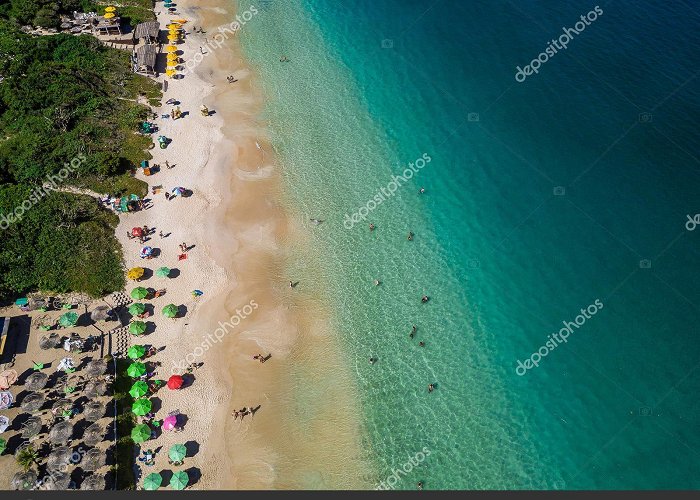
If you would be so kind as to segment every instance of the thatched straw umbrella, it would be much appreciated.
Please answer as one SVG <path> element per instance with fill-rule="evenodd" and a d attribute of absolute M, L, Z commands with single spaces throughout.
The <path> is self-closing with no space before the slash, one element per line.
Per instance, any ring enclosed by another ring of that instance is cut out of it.
<path fill-rule="evenodd" d="M 49 454 L 47 462 L 47 468 L 50 470 L 59 470 L 63 467 L 68 465 L 72 456 L 72 452 L 70 448 L 63 446 L 55 449 Z"/>
<path fill-rule="evenodd" d="M 48 336 L 42 336 L 39 342 L 39 345 L 42 350 L 47 350 L 55 348 L 59 345 L 60 339 L 59 334 L 53 333 Z"/>
<path fill-rule="evenodd" d="M 81 464 L 83 469 L 87 471 L 94 471 L 105 465 L 106 461 L 106 457 L 104 452 L 98 448 L 91 448 L 84 456 Z"/>
<path fill-rule="evenodd" d="M 22 438 L 27 439 L 31 438 L 39 434 L 43 426 L 43 423 L 40 417 L 36 416 L 32 416 L 26 421 L 22 425 Z"/>
<path fill-rule="evenodd" d="M 48 476 L 43 482 L 41 489 L 48 490 L 67 490 L 70 484 L 70 475 L 64 472 L 60 471 L 52 471 Z"/>
<path fill-rule="evenodd" d="M 105 490 L 106 483 L 103 475 L 96 474 L 92 474 L 84 480 L 81 485 L 81 490 Z"/>
<path fill-rule="evenodd" d="M 93 322 L 104 321 L 109 320 L 111 312 L 111 307 L 104 305 L 102 305 L 95 308 L 91 313 L 90 317 Z"/>
<path fill-rule="evenodd" d="M 26 380 L 24 385 L 25 389 L 32 391 L 36 391 L 44 388 L 48 382 L 49 377 L 46 373 L 40 372 L 34 372 L 28 376 Z"/>
<path fill-rule="evenodd" d="M 99 376 L 105 373 L 107 369 L 107 362 L 103 359 L 97 359 L 88 363 L 86 367 L 86 372 L 88 376 L 95 377 Z"/>
<path fill-rule="evenodd" d="M 30 490 L 34 489 L 36 485 L 37 479 L 36 473 L 29 471 L 24 473 L 19 472 L 14 475 L 11 481 L 11 490 Z"/>
<path fill-rule="evenodd" d="M 104 439 L 105 432 L 102 426 L 97 423 L 93 423 L 85 430 L 84 434 L 83 439 L 86 445 L 91 446 L 95 446 Z"/>
<path fill-rule="evenodd" d="M 57 400 L 52 406 L 52 410 L 55 410 L 56 412 L 61 411 L 70 410 L 73 408 L 73 404 L 69 399 L 64 398 Z"/>
<path fill-rule="evenodd" d="M 44 405 L 45 398 L 41 393 L 33 392 L 28 394 L 24 397 L 20 406 L 24 410 L 29 412 L 33 412 L 38 410 Z"/>
<path fill-rule="evenodd" d="M 83 415 L 86 420 L 93 422 L 103 417 L 105 413 L 105 405 L 98 402 L 94 401 L 86 404 L 84 408 Z"/>
<path fill-rule="evenodd" d="M 85 389 L 85 394 L 89 397 L 94 397 L 103 396 L 107 391 L 107 385 L 105 381 L 101 379 L 95 379 L 87 383 Z"/>
<path fill-rule="evenodd" d="M 59 444 L 64 444 L 68 442 L 71 438 L 73 433 L 73 426 L 70 422 L 66 421 L 60 421 L 54 425 L 51 429 L 49 433 L 49 439 L 52 443 Z"/>

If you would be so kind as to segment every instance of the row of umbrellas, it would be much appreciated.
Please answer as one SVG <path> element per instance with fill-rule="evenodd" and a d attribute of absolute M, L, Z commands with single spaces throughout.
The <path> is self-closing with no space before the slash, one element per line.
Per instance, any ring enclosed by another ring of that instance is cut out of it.
<path fill-rule="evenodd" d="M 127 274 L 127 278 L 131 280 L 138 280 L 144 276 L 145 269 L 141 267 L 135 267 L 128 270 Z M 164 266 L 156 269 L 156 276 L 165 278 L 169 277 L 171 272 L 170 268 Z M 146 248 L 151 248 L 149 247 L 143 247 Z"/>
<path fill-rule="evenodd" d="M 169 486 L 175 490 L 184 490 L 189 483 L 189 475 L 184 471 L 175 471 L 170 479 Z M 143 485 L 143 490 L 157 490 L 162 485 L 163 481 L 161 474 L 157 473 L 152 473 L 145 477 Z"/>

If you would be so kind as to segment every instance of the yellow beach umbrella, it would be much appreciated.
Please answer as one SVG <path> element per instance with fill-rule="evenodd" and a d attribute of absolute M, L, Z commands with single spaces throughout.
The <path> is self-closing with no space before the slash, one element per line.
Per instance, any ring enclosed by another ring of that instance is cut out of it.
<path fill-rule="evenodd" d="M 167 69 L 166 71 L 166 75 L 170 77 L 174 76 L 177 72 L 173 69 Z"/>
<path fill-rule="evenodd" d="M 169 45 L 166 47 L 166 51 L 169 53 L 174 53 L 178 50 L 176 46 L 172 45 Z"/>
<path fill-rule="evenodd" d="M 113 12 L 106 12 L 104 16 L 105 19 L 110 19 L 116 17 L 116 14 Z"/>
<path fill-rule="evenodd" d="M 140 267 L 137 267 L 130 269 L 127 274 L 128 279 L 135 280 L 139 279 L 140 278 L 144 275 L 144 269 Z"/>
<path fill-rule="evenodd" d="M 170 61 L 176 61 L 178 60 L 178 56 L 174 53 L 168 53 L 167 56 L 167 60 Z"/>
<path fill-rule="evenodd" d="M 180 34 L 178 30 L 169 30 L 169 35 L 178 35 Z"/>
<path fill-rule="evenodd" d="M 180 38 L 176 35 L 169 34 L 167 38 L 168 40 L 173 41 L 177 40 Z"/>
<path fill-rule="evenodd" d="M 176 67 L 178 64 L 178 62 L 176 61 L 167 61 L 167 67 L 172 68 Z"/>
<path fill-rule="evenodd" d="M 113 6 L 109 6 L 105 8 L 105 12 L 116 12 L 116 8 Z"/>
<path fill-rule="evenodd" d="M 170 23 L 172 24 L 168 24 L 167 27 L 169 29 L 180 29 L 180 24 L 174 23 Z"/>

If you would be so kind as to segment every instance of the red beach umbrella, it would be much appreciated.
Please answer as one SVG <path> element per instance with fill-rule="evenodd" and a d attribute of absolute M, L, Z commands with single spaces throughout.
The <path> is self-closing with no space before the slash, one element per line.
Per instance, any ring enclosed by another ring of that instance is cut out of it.
<path fill-rule="evenodd" d="M 141 237 L 143 234 L 143 229 L 140 227 L 134 227 L 132 230 L 132 235 L 136 237 Z"/>
<path fill-rule="evenodd" d="M 172 390 L 176 390 L 181 388 L 184 382 L 182 376 L 178 375 L 172 375 L 169 379 L 167 383 L 167 387 Z"/>

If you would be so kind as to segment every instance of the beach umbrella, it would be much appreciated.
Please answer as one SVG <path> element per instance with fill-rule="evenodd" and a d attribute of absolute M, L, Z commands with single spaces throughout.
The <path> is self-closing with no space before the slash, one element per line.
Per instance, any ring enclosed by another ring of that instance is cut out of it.
<path fill-rule="evenodd" d="M 132 321 L 129 326 L 129 333 L 133 334 L 134 335 L 139 335 L 143 334 L 146 330 L 146 323 L 142 321 Z"/>
<path fill-rule="evenodd" d="M 42 481 L 42 489 L 47 490 L 67 490 L 69 486 L 71 480 L 70 475 L 62 471 L 53 471 Z"/>
<path fill-rule="evenodd" d="M 111 310 L 110 306 L 102 305 L 95 308 L 91 313 L 91 320 L 95 322 L 100 321 L 104 321 L 110 318 Z"/>
<path fill-rule="evenodd" d="M 143 314 L 146 310 L 146 306 L 142 303 L 137 302 L 132 304 L 128 307 L 128 311 L 131 315 L 136 316 Z"/>
<path fill-rule="evenodd" d="M 141 416 L 145 415 L 151 411 L 152 407 L 152 403 L 149 399 L 144 398 L 138 399 L 133 403 L 132 408 L 132 412 L 136 415 Z"/>
<path fill-rule="evenodd" d="M 143 235 L 144 230 L 140 227 L 136 227 L 132 228 L 132 235 L 138 237 L 144 236 Z"/>
<path fill-rule="evenodd" d="M 12 384 L 17 381 L 18 375 L 17 371 L 11 369 L 9 370 L 5 370 L 0 373 L 0 390 L 5 390 L 9 389 Z"/>
<path fill-rule="evenodd" d="M 169 458 L 174 462 L 180 462 L 186 457 L 187 451 L 186 447 L 182 444 L 174 444 L 170 449 L 168 453 Z"/>
<path fill-rule="evenodd" d="M 105 410 L 105 405 L 97 401 L 93 401 L 86 404 L 84 408 L 83 415 L 86 420 L 93 422 L 99 419 L 104 416 Z"/>
<path fill-rule="evenodd" d="M 33 416 L 28 419 L 22 424 L 22 438 L 29 439 L 39 434 L 43 426 L 43 423 L 40 417 L 36 416 Z"/>
<path fill-rule="evenodd" d="M 64 314 L 59 318 L 59 325 L 66 327 L 70 327 L 76 325 L 78 318 L 78 314 L 74 312 L 68 312 Z"/>
<path fill-rule="evenodd" d="M 133 378 L 137 378 L 143 376 L 146 372 L 146 368 L 145 364 L 139 362 L 131 363 L 127 369 L 127 375 Z"/>
<path fill-rule="evenodd" d="M 2 433 L 6 431 L 10 424 L 10 420 L 7 416 L 1 415 L 0 416 L 0 433 Z"/>
<path fill-rule="evenodd" d="M 131 280 L 137 280 L 143 277 L 145 270 L 141 267 L 137 267 L 130 269 L 127 273 L 127 278 Z"/>
<path fill-rule="evenodd" d="M 177 72 L 175 70 L 171 69 L 166 69 L 166 75 L 171 77 L 174 76 Z"/>
<path fill-rule="evenodd" d="M 105 8 L 105 12 L 115 12 L 116 10 L 117 9 L 113 6 L 108 6 Z"/>
<path fill-rule="evenodd" d="M 49 439 L 52 443 L 59 444 L 65 444 L 69 441 L 72 436 L 73 432 L 73 425 L 68 421 L 60 421 L 51 428 L 49 432 Z"/>
<path fill-rule="evenodd" d="M 86 372 L 88 376 L 95 377 L 104 374 L 107 369 L 107 362 L 103 359 L 96 359 L 89 362 L 86 367 Z"/>
<path fill-rule="evenodd" d="M 0 409 L 6 409 L 10 407 L 14 401 L 14 399 L 13 395 L 9 392 L 4 391 L 6 392 L 0 392 Z"/>
<path fill-rule="evenodd" d="M 162 476 L 157 473 L 152 473 L 145 477 L 143 485 L 143 490 L 157 490 L 161 486 L 162 482 Z"/>
<path fill-rule="evenodd" d="M 89 490 L 98 491 L 105 490 L 106 485 L 104 476 L 99 474 L 93 474 L 82 481 L 80 488 L 82 490 Z"/>
<path fill-rule="evenodd" d="M 97 397 L 105 395 L 107 392 L 107 385 L 105 381 L 101 379 L 95 379 L 88 382 L 85 387 L 85 394 L 89 397 Z"/>
<path fill-rule="evenodd" d="M 162 313 L 165 317 L 170 318 L 174 318 L 178 315 L 179 310 L 177 305 L 171 303 L 167 305 L 163 308 Z"/>
<path fill-rule="evenodd" d="M 73 405 L 73 404 L 70 399 L 64 398 L 62 398 L 55 401 L 52 406 L 52 410 L 59 411 L 68 410 L 72 409 Z"/>
<path fill-rule="evenodd" d="M 175 196 L 182 195 L 185 193 L 185 188 L 181 187 L 176 187 L 172 189 L 171 194 Z"/>
<path fill-rule="evenodd" d="M 44 405 L 45 397 L 41 393 L 33 392 L 26 395 L 21 402 L 20 407 L 24 410 L 29 412 L 33 412 L 38 410 Z"/>
<path fill-rule="evenodd" d="M 140 358 L 144 356 L 146 351 L 145 347 L 141 345 L 132 345 L 127 351 L 127 356 L 132 359 L 135 360 Z"/>
<path fill-rule="evenodd" d="M 166 64 L 168 66 L 166 67 L 172 68 L 176 67 L 179 64 L 177 60 L 168 60 Z"/>
<path fill-rule="evenodd" d="M 166 431 L 170 431 L 176 428 L 177 426 L 177 416 L 175 415 L 168 415 L 163 421 L 162 428 Z"/>
<path fill-rule="evenodd" d="M 24 388 L 30 391 L 36 391 L 44 388 L 48 382 L 49 376 L 45 373 L 37 371 L 29 375 L 25 381 Z"/>
<path fill-rule="evenodd" d="M 117 16 L 116 15 L 114 12 L 108 12 L 104 14 L 104 18 L 107 19 L 111 19 Z"/>
<path fill-rule="evenodd" d="M 171 53 L 173 53 L 177 52 L 178 48 L 176 46 L 172 45 L 168 45 L 166 48 L 166 52 Z"/>
<path fill-rule="evenodd" d="M 143 258 L 151 256 L 151 255 L 153 251 L 152 247 L 148 246 L 144 246 L 140 251 L 140 257 Z"/>
<path fill-rule="evenodd" d="M 49 455 L 47 462 L 48 469 L 53 470 L 59 470 L 63 467 L 68 465 L 70 461 L 72 454 L 72 450 L 67 447 L 63 446 L 54 449 Z"/>
<path fill-rule="evenodd" d="M 141 424 L 136 426 L 132 429 L 131 436 L 132 440 L 136 443 L 141 443 L 147 441 L 151 435 L 151 431 L 150 427 L 146 424 Z"/>
<path fill-rule="evenodd" d="M 6 449 L 7 443 L 7 442 L 4 438 L 0 438 L 0 455 L 2 455 Z"/>
<path fill-rule="evenodd" d="M 166 26 L 169 29 L 179 29 L 181 27 L 180 24 L 176 23 L 171 23 Z"/>
<path fill-rule="evenodd" d="M 167 277 L 169 276 L 171 271 L 170 268 L 166 267 L 161 267 L 157 269 L 156 274 L 159 277 Z"/>
<path fill-rule="evenodd" d="M 83 436 L 83 440 L 87 446 L 95 446 L 101 442 L 104 438 L 104 429 L 99 423 L 93 423 L 85 429 Z"/>
<path fill-rule="evenodd" d="M 171 52 L 167 54 L 166 58 L 168 61 L 173 60 L 178 60 L 178 55 L 173 52 Z"/>
<path fill-rule="evenodd" d="M 85 453 L 81 462 L 81 466 L 84 470 L 89 471 L 94 471 L 105 465 L 105 455 L 103 451 L 97 448 L 92 448 Z"/>
<path fill-rule="evenodd" d="M 184 382 L 183 377 L 179 375 L 172 375 L 169 379 L 167 383 L 168 388 L 172 390 L 180 389 L 182 386 Z"/>
<path fill-rule="evenodd" d="M 142 287 L 137 287 L 132 290 L 130 295 L 132 299 L 141 300 L 148 296 L 148 291 L 146 288 Z"/>
<path fill-rule="evenodd" d="M 176 35 L 168 35 L 167 38 L 170 41 L 174 41 L 178 40 L 179 37 Z"/>
<path fill-rule="evenodd" d="M 148 385 L 143 381 L 138 381 L 134 383 L 128 393 L 134 398 L 139 398 L 145 396 L 148 392 Z"/>
<path fill-rule="evenodd" d="M 189 477 L 185 471 L 178 471 L 173 473 L 169 484 L 172 489 L 177 490 L 183 490 L 188 485 L 189 481 Z"/>
<path fill-rule="evenodd" d="M 36 487 L 37 479 L 37 475 L 31 470 L 27 472 L 19 472 L 14 475 L 11 481 L 11 490 L 31 490 Z"/>

